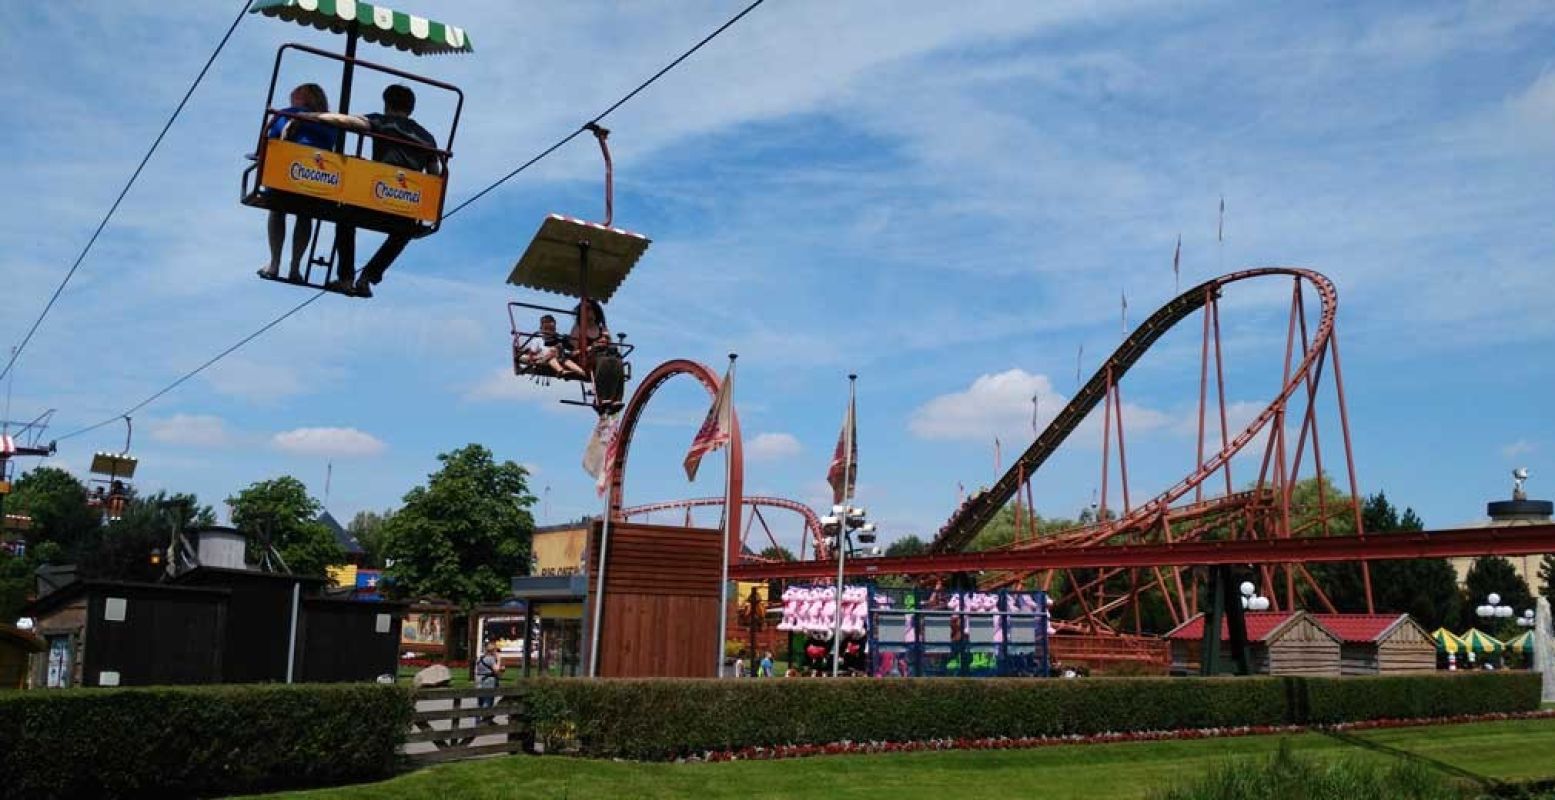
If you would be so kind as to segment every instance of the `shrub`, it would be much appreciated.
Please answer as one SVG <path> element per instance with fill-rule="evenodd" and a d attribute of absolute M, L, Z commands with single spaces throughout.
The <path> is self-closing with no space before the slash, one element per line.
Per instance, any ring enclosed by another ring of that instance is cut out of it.
<path fill-rule="evenodd" d="M 1294 721 L 1321 724 L 1382 719 L 1405 719 L 1538 710 L 1540 706 L 1540 677 L 1537 673 L 1507 672 L 1468 672 L 1440 674 L 1306 679 L 1303 683 L 1306 689 L 1307 715 Z"/>
<path fill-rule="evenodd" d="M 1258 726 L 1428 717 L 1538 710 L 1538 677 L 1507 673 L 1366 678 L 1222 678 L 1042 680 L 1038 679 L 674 680 L 536 680 L 519 682 L 529 724 L 548 752 L 572 748 L 587 756 L 638 759 L 660 759 L 703 752 L 780 745 L 1060 736 L 1175 729 Z"/>
<path fill-rule="evenodd" d="M 1381 763 L 1350 758 L 1327 763 L 1293 754 L 1285 740 L 1274 754 L 1266 759 L 1235 761 L 1213 768 L 1204 777 L 1162 792 L 1151 793 L 1152 800 L 1285 800 L 1290 797 L 1308 800 L 1462 800 L 1469 795 L 1443 775 L 1413 761 Z"/>
<path fill-rule="evenodd" d="M 1042 736 L 1197 727 L 1281 724 L 1286 694 L 1277 678 L 1191 680 L 1141 679 L 1067 681 L 1027 679 L 732 680 L 534 680 L 518 684 L 535 734 L 551 750 L 571 744 L 588 756 L 657 759 L 705 751 L 780 744 L 820 744 L 841 741 L 909 741 L 942 738 Z"/>
<path fill-rule="evenodd" d="M 275 788 L 315 786 L 381 778 L 398 768 L 397 750 L 409 727 L 413 705 L 408 688 L 374 685 L 256 685 L 248 686 L 93 689 L 0 693 L 0 797 L 184 797 L 251 792 Z"/>

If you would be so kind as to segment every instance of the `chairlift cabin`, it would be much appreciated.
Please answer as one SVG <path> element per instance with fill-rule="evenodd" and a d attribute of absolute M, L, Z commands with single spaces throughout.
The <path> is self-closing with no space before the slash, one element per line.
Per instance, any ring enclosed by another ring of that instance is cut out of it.
<path fill-rule="evenodd" d="M 131 418 L 124 417 L 127 427 L 125 449 L 120 453 L 98 452 L 94 454 L 89 470 L 95 477 L 91 482 L 95 485 L 88 495 L 88 505 L 101 511 L 106 522 L 120 519 L 130 497 L 131 487 L 130 480 L 134 477 L 139 459 L 129 455 L 133 430 Z"/>
<path fill-rule="evenodd" d="M 579 383 L 582 401 L 564 400 L 560 402 L 592 407 L 602 416 L 622 409 L 625 383 L 631 379 L 630 363 L 625 360 L 633 348 L 619 331 L 613 339 L 602 310 L 651 243 L 646 236 L 613 227 L 613 172 L 605 129 L 590 123 L 603 153 L 606 169 L 604 223 L 598 223 L 556 214 L 548 214 L 506 281 L 512 285 L 579 299 L 573 310 L 514 300 L 508 303 L 515 375 L 546 383 L 553 379 Z M 536 326 L 521 325 L 514 311 L 519 308 L 543 312 Z M 544 315 L 571 320 L 571 328 L 565 335 L 544 323 Z"/>
<path fill-rule="evenodd" d="M 347 36 L 343 55 L 294 42 L 278 47 L 252 165 L 241 176 L 241 195 L 243 204 L 314 220 L 305 260 L 295 281 L 287 273 L 261 274 L 262 278 L 351 294 L 329 283 L 340 258 L 354 272 L 355 232 L 359 227 L 404 240 L 420 239 L 439 230 L 443 214 L 452 148 L 464 100 L 463 92 L 455 85 L 356 58 L 359 39 L 419 55 L 474 52 L 463 29 L 355 0 L 255 0 L 249 11 Z M 342 74 L 335 114 L 350 114 L 354 74 L 360 68 L 449 94 L 453 101 L 452 119 L 439 147 L 373 130 L 358 130 L 315 120 L 304 121 L 315 129 L 332 133 L 324 141 L 296 141 L 273 135 L 273 126 L 298 122 L 300 114 L 288 110 L 291 88 L 278 84 L 287 55 L 304 55 L 339 62 Z M 379 160 L 372 156 L 381 150 L 413 154 L 424 170 Z M 333 244 L 321 247 L 320 235 L 326 223 L 333 227 Z"/>

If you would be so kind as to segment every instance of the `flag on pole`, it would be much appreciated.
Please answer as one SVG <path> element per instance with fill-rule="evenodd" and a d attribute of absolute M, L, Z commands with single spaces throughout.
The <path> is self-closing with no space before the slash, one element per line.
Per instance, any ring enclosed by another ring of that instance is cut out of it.
<path fill-rule="evenodd" d="M 1083 343 L 1080 344 L 1077 352 L 1076 369 L 1076 386 L 1079 387 L 1082 377 L 1081 364 L 1083 357 Z"/>
<path fill-rule="evenodd" d="M 1219 208 L 1219 215 L 1217 229 L 1217 242 L 1223 242 L 1223 229 L 1225 205 L 1223 193 L 1220 197 Z"/>
<path fill-rule="evenodd" d="M 1181 240 L 1181 234 L 1179 234 L 1173 259 L 1174 287 L 1180 288 L 1176 282 L 1180 280 L 1180 272 Z"/>
<path fill-rule="evenodd" d="M 611 481 L 616 453 L 616 441 L 618 429 L 616 415 L 604 415 L 598 419 L 585 449 L 582 465 L 586 472 L 596 480 L 596 493 L 602 497 Z"/>
<path fill-rule="evenodd" d="M 999 437 L 994 436 L 995 454 L 995 475 L 1002 474 L 1002 445 Z"/>
<path fill-rule="evenodd" d="M 684 462 L 685 470 L 689 480 L 694 481 L 703 456 L 726 445 L 731 440 L 733 408 L 732 403 L 733 379 L 732 368 L 726 372 L 707 415 L 701 427 L 694 438 Z"/>
<path fill-rule="evenodd" d="M 1034 436 L 1039 434 L 1039 421 L 1040 395 L 1035 393 L 1032 397 L 1033 412 L 1032 417 L 1032 428 Z"/>
<path fill-rule="evenodd" d="M 833 503 L 842 504 L 853 495 L 857 480 L 857 458 L 858 446 L 854 403 L 851 398 L 833 455 L 826 479 L 833 489 Z"/>
<path fill-rule="evenodd" d="M 1120 290 L 1121 311 L 1120 314 L 1122 332 L 1126 337 L 1127 331 L 1127 307 L 1126 292 Z"/>

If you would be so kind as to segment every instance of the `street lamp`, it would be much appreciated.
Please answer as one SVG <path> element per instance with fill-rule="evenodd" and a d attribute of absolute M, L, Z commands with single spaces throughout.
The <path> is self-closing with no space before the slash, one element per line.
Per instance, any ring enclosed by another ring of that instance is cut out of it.
<path fill-rule="evenodd" d="M 859 532 L 858 540 L 860 544 L 873 544 L 876 540 L 875 525 L 867 521 L 867 510 L 862 508 L 838 504 L 831 507 L 831 514 L 821 518 L 821 525 L 827 546 L 833 548 L 837 555 L 838 567 L 836 590 L 836 612 L 834 618 L 832 664 L 832 676 L 837 677 L 840 671 L 843 596 L 845 589 L 844 577 L 845 561 L 852 543 L 848 537 L 855 531 Z M 878 548 L 872 548 L 871 555 L 878 555 Z"/>
<path fill-rule="evenodd" d="M 1530 628 L 1535 625 L 1535 612 L 1531 609 L 1527 609 L 1522 616 L 1517 618 L 1516 622 L 1519 627 Z"/>
<path fill-rule="evenodd" d="M 1256 586 L 1250 581 L 1244 581 L 1239 586 L 1242 607 L 1246 610 L 1258 612 L 1268 610 L 1271 604 L 1269 598 L 1256 594 Z"/>
<path fill-rule="evenodd" d="M 1501 605 L 1501 596 L 1496 593 L 1491 593 L 1486 597 L 1487 603 L 1476 607 L 1475 612 L 1478 617 L 1485 620 L 1511 618 L 1514 610 L 1509 606 Z"/>

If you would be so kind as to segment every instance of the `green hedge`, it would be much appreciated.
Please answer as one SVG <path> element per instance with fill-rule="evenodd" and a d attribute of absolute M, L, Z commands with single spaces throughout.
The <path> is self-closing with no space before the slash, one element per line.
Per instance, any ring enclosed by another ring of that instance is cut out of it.
<path fill-rule="evenodd" d="M 1515 671 L 1491 672 L 1480 671 L 1427 675 L 1306 679 L 1306 715 L 1298 721 L 1322 724 L 1380 719 L 1403 719 L 1530 711 L 1540 709 L 1541 679 L 1538 673 Z"/>
<path fill-rule="evenodd" d="M 787 744 L 821 744 L 843 741 L 915 741 L 928 739 L 1051 736 L 1191 728 L 1296 724 L 1536 710 L 1539 706 L 1538 677 L 1524 674 L 1484 673 L 1375 678 L 1227 678 L 1032 680 L 922 679 L 848 680 L 538 680 L 519 682 L 534 735 L 551 751 L 574 748 L 586 756 L 637 759 L 659 759 L 707 751 Z"/>
<path fill-rule="evenodd" d="M 376 685 L 255 685 L 243 686 L 0 692 L 0 797 L 179 797 L 219 795 L 377 779 L 389 774 L 399 766 L 396 751 L 410 724 L 413 702 L 408 688 Z"/>

